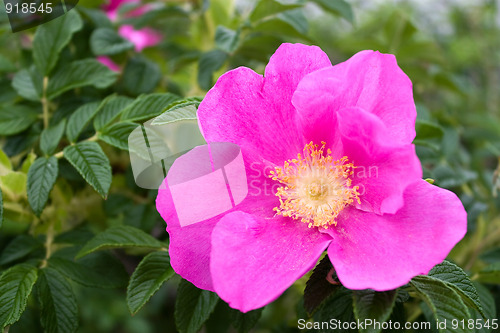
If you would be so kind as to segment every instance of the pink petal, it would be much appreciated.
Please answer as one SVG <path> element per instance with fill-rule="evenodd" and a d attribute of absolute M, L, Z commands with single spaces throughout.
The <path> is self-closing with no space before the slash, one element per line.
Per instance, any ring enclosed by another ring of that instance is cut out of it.
<path fill-rule="evenodd" d="M 319 73 L 327 73 L 327 68 L 317 71 L 318 75 L 312 73 L 304 77 L 300 82 L 292 98 L 292 103 L 296 109 L 298 114 L 297 121 L 307 142 L 313 142 L 318 144 L 324 140 L 329 146 L 334 147 L 340 144 L 340 138 L 336 130 L 337 126 L 336 112 L 337 108 L 335 103 L 336 97 L 336 87 L 342 86 L 342 82 L 334 77 L 326 75 L 319 75 Z"/>
<path fill-rule="evenodd" d="M 124 4 L 129 3 L 138 3 L 141 1 L 139 0 L 110 0 L 109 3 L 106 4 L 102 6 L 103 9 L 107 11 L 117 9 Z"/>
<path fill-rule="evenodd" d="M 415 127 L 416 111 L 412 91 L 412 83 L 403 71 L 398 67 L 395 57 L 390 54 L 383 54 L 372 51 L 362 51 L 343 63 L 314 72 L 306 76 L 301 82 L 295 94 L 293 102 L 299 113 L 303 113 L 305 118 L 315 116 L 309 123 L 314 124 L 316 119 L 321 120 L 325 116 L 330 118 L 333 111 L 349 107 L 359 107 L 378 116 L 387 127 L 391 134 L 393 140 L 403 143 L 411 143 L 415 136 Z"/>
<path fill-rule="evenodd" d="M 167 230 L 170 236 L 169 252 L 171 265 L 176 272 L 199 288 L 214 291 L 210 269 L 211 237 L 213 228 L 223 215 L 235 210 L 239 210 L 268 218 L 275 216 L 272 208 L 278 206 L 279 202 L 272 190 L 273 182 L 266 175 L 263 164 L 254 162 L 248 162 L 245 155 L 243 155 L 245 162 L 248 196 L 237 206 L 223 213 L 191 225 L 181 227 L 168 182 L 172 170 L 172 176 L 177 179 L 182 178 L 183 174 L 175 174 L 183 171 L 181 167 L 177 169 L 177 165 L 183 166 L 183 159 L 189 156 L 192 151 L 177 159 L 172 166 L 167 177 L 159 188 L 156 205 L 158 211 L 167 224 Z M 206 206 L 220 201 L 217 193 L 213 192 L 211 197 L 207 197 L 204 201 L 193 203 L 197 205 L 196 210 L 200 211 Z M 204 169 L 202 164 L 199 169 Z"/>
<path fill-rule="evenodd" d="M 341 110 L 337 113 L 338 121 L 338 130 L 342 140 L 343 153 L 356 168 L 352 177 L 353 186 L 359 186 L 361 209 L 379 214 L 384 213 L 393 214 L 404 205 L 403 194 L 406 187 L 422 177 L 422 169 L 413 145 L 409 144 L 401 145 L 391 140 L 391 133 L 379 117 L 358 108 L 349 108 Z"/>
<path fill-rule="evenodd" d="M 118 31 L 119 35 L 133 43 L 135 47 L 136 52 L 141 52 L 144 48 L 152 46 L 159 44 L 163 37 L 160 33 L 150 28 L 144 28 L 137 30 L 131 25 L 121 25 Z"/>
<path fill-rule="evenodd" d="M 291 103 L 292 94 L 301 78 L 312 71 L 330 65 L 328 58 L 319 48 L 297 44 L 283 44 L 271 58 L 263 77 L 249 69 L 242 67 L 228 72 L 220 77 L 216 84 L 208 93 L 198 109 L 198 116 L 201 130 L 207 142 L 232 142 L 240 146 L 246 155 L 253 160 L 257 160 L 259 155 L 266 160 L 280 164 L 302 151 L 305 144 L 295 121 L 295 111 Z"/>
<path fill-rule="evenodd" d="M 429 184 L 423 180 L 419 180 L 405 190 L 405 206 L 393 215 L 386 214 L 381 216 L 351 208 L 345 211 L 336 227 L 327 231 L 334 239 L 328 249 L 328 254 L 343 285 L 350 289 L 374 289 L 380 291 L 394 289 L 407 283 L 416 275 L 428 273 L 432 267 L 444 260 L 450 251 L 465 235 L 467 227 L 466 213 L 460 201 L 454 193 Z"/>
<path fill-rule="evenodd" d="M 120 72 L 121 69 L 119 65 L 114 62 L 113 61 L 112 59 L 106 56 L 98 56 L 96 59 L 101 63 L 106 66 L 111 70 L 116 72 Z"/>
<path fill-rule="evenodd" d="M 306 75 L 322 68 L 331 67 L 331 63 L 327 55 L 318 46 L 309 46 L 301 44 L 295 44 L 283 43 L 271 57 L 265 71 L 265 82 L 263 88 L 267 96 L 272 98 L 272 102 L 276 108 L 282 107 L 283 109 L 287 109 L 287 113 L 294 109 L 291 103 L 292 97 L 299 83 Z"/>
<path fill-rule="evenodd" d="M 106 14 L 111 21 L 116 21 L 116 20 L 118 16 L 119 7 L 127 3 L 140 3 L 140 0 L 110 0 L 109 3 L 103 6 L 102 7 L 106 13 Z"/>
<path fill-rule="evenodd" d="M 164 182 L 159 188 L 156 203 L 157 210 L 167 223 L 167 231 L 169 234 L 169 246 L 170 264 L 175 271 L 185 279 L 189 281 L 199 288 L 214 291 L 212 284 L 212 280 L 209 268 L 211 245 L 211 234 L 215 224 L 219 221 L 220 215 L 203 222 L 183 227 L 181 227 L 176 212 L 171 193 L 168 186 L 167 179 Z"/>
<path fill-rule="evenodd" d="M 243 201 L 248 193 L 248 181 L 241 151 L 237 146 L 231 143 L 213 143 L 196 147 L 176 160 L 168 172 L 167 179 L 181 227 L 192 224 L 214 217 L 227 211 Z"/>
<path fill-rule="evenodd" d="M 284 291 L 313 267 L 331 240 L 331 236 L 317 232 L 317 228 L 308 228 L 306 224 L 282 217 L 270 218 L 263 218 L 237 211 L 223 217 L 213 230 L 212 237 L 211 268 L 214 288 L 218 295 L 232 307 L 244 312 L 259 308 L 271 302 L 280 296 Z M 268 209 L 273 210 L 269 205 Z"/>

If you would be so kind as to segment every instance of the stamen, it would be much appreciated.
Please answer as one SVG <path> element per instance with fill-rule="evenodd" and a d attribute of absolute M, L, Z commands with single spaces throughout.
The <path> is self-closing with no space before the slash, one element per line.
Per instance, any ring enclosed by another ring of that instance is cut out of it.
<path fill-rule="evenodd" d="M 322 227 L 326 229 L 331 225 L 337 225 L 336 218 L 345 207 L 355 201 L 360 203 L 358 186 L 351 186 L 352 182 L 349 176 L 353 175 L 355 166 L 349 162 L 346 156 L 334 162 L 329 148 L 325 153 L 325 142 L 321 142 L 321 147 L 311 142 L 304 147 L 303 154 L 298 154 L 297 159 L 286 160 L 283 167 L 276 167 L 269 177 L 284 185 L 279 187 L 276 194 L 280 202 L 280 206 L 274 208 L 277 214 L 306 222 L 309 227 Z"/>

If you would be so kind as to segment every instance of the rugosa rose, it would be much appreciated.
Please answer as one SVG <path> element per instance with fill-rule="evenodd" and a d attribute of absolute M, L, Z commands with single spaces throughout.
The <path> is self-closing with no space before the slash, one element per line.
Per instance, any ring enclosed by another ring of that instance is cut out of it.
<path fill-rule="evenodd" d="M 153 29 L 146 27 L 140 29 L 136 29 L 131 25 L 121 25 L 118 30 L 119 35 L 132 43 L 136 52 L 140 52 L 145 48 L 159 44 L 163 38 L 163 35 L 159 32 Z M 109 19 L 114 22 L 118 20 L 120 7 L 127 4 L 140 4 L 141 0 L 110 0 L 109 3 L 102 7 Z M 124 17 L 137 17 L 142 15 L 151 9 L 151 5 L 147 4 L 138 7 L 126 13 Z M 120 71 L 120 66 L 117 64 L 110 58 L 106 56 L 98 56 L 97 60 L 112 70 L 118 72 Z"/>
<path fill-rule="evenodd" d="M 414 276 L 428 273 L 431 268 L 444 260 L 451 249 L 466 234 L 466 213 L 459 199 L 451 192 L 432 185 L 421 179 L 422 171 L 412 143 L 416 116 L 411 82 L 398 66 L 394 56 L 371 51 L 362 51 L 343 63 L 332 66 L 327 55 L 317 47 L 297 44 L 283 44 L 271 58 L 262 76 L 247 68 L 241 67 L 224 74 L 207 94 L 198 110 L 199 126 L 207 142 L 233 142 L 241 147 L 246 168 L 249 193 L 242 203 L 223 214 L 192 225 L 181 227 L 165 180 L 158 193 L 157 208 L 166 222 L 170 238 L 171 265 L 177 273 L 200 288 L 214 291 L 232 307 L 244 312 L 261 307 L 274 300 L 294 282 L 315 266 L 319 258 L 326 249 L 341 283 L 351 289 L 391 290 L 405 284 Z M 210 197 L 206 202 L 192 205 L 210 205 Z"/>
<path fill-rule="evenodd" d="M 119 29 L 119 34 L 124 38 L 128 40 L 134 44 L 136 52 L 140 52 L 147 47 L 156 45 L 161 41 L 163 36 L 157 31 L 147 27 L 136 30 L 132 25 L 122 25 Z M 108 4 L 102 7 L 109 19 L 114 22 L 119 19 L 118 13 L 120 8 L 121 7 L 126 4 L 140 4 L 141 0 L 111 0 Z M 142 15 L 149 11 L 151 8 L 150 4 L 144 4 L 126 13 L 124 17 L 137 17 Z"/>

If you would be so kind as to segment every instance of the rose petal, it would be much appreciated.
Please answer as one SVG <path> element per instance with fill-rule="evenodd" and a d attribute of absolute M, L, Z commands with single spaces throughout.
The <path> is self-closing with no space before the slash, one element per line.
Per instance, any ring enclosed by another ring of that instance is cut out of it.
<path fill-rule="evenodd" d="M 134 44 L 136 52 L 141 52 L 144 48 L 156 45 L 160 43 L 163 37 L 162 34 L 150 28 L 144 28 L 136 30 L 132 25 L 121 25 L 118 31 L 119 35 L 128 40 L 133 44 Z"/>
<path fill-rule="evenodd" d="M 420 162 L 415 152 L 414 146 L 410 144 L 401 145 L 391 140 L 391 134 L 383 122 L 378 117 L 359 108 L 347 108 L 341 110 L 337 113 L 338 123 L 338 130 L 341 137 L 343 154 L 356 167 L 352 176 L 353 186 L 359 186 L 361 209 L 379 214 L 384 213 L 393 214 L 404 205 L 403 194 L 406 187 L 422 177 L 422 171 Z"/>
<path fill-rule="evenodd" d="M 111 70 L 116 72 L 120 72 L 121 69 L 119 65 L 115 63 L 112 59 L 106 56 L 99 56 L 95 59 L 101 63 L 106 66 Z"/>
<path fill-rule="evenodd" d="M 395 289 L 409 282 L 416 275 L 428 273 L 432 267 L 444 260 L 450 251 L 465 235 L 467 227 L 466 213 L 460 201 L 454 193 L 429 184 L 422 179 L 407 188 L 405 192 L 405 206 L 394 215 L 386 214 L 381 216 L 352 208 L 348 208 L 339 220 L 337 226 L 327 230 L 334 239 L 328 249 L 328 254 L 343 285 L 350 289 L 372 289 L 380 291 Z"/>
<path fill-rule="evenodd" d="M 210 260 L 212 230 L 221 217 L 234 210 L 239 210 L 267 218 L 273 217 L 275 213 L 272 208 L 280 204 L 273 192 L 273 181 L 267 177 L 264 164 L 255 162 L 248 162 L 244 154 L 248 192 L 247 197 L 236 207 L 218 215 L 191 225 L 181 227 L 167 179 L 163 182 L 158 191 L 156 206 L 158 211 L 167 224 L 167 230 L 170 236 L 169 245 L 170 263 L 174 270 L 185 279 L 189 281 L 199 288 L 214 291 L 212 284 L 212 279 L 209 266 Z M 175 168 L 177 164 L 183 165 L 183 158 L 187 158 L 192 151 L 177 159 L 172 166 L 173 174 L 179 171 Z M 218 198 L 207 198 L 207 201 L 192 203 L 198 205 L 209 205 Z M 175 177 L 180 178 L 182 174 Z"/>
<path fill-rule="evenodd" d="M 108 17 L 111 21 L 115 21 L 118 17 L 119 7 L 120 7 L 125 4 L 130 3 L 140 3 L 140 0 L 110 0 L 108 4 L 103 5 L 102 7 Z"/>
<path fill-rule="evenodd" d="M 277 298 L 289 287 L 313 267 L 331 240 L 330 236 L 319 232 L 314 228 L 308 228 L 307 224 L 282 217 L 264 218 L 237 211 L 224 216 L 213 230 L 212 237 L 211 268 L 214 288 L 218 295 L 232 307 L 244 312 L 259 308 L 271 302 Z M 267 207 L 272 210 L 271 206 Z"/>
<path fill-rule="evenodd" d="M 175 271 L 185 279 L 189 281 L 199 288 L 214 291 L 212 284 L 212 280 L 209 268 L 211 245 L 211 234 L 215 224 L 220 220 L 220 215 L 196 224 L 181 227 L 176 212 L 171 193 L 168 186 L 167 179 L 164 182 L 159 188 L 156 203 L 157 210 L 167 224 L 167 231 L 169 234 L 169 246 L 170 264 Z"/>
<path fill-rule="evenodd" d="M 336 130 L 337 126 L 336 112 L 337 108 L 335 104 L 336 97 L 334 88 L 343 84 L 336 78 L 330 75 L 326 75 L 328 68 L 326 68 L 310 74 L 304 77 L 300 82 L 292 98 L 292 103 L 297 111 L 297 122 L 303 133 L 306 142 L 313 142 L 318 144 L 324 140 L 330 147 L 338 147 L 341 145 L 340 138 Z M 319 73 L 326 73 L 320 76 Z"/>
<path fill-rule="evenodd" d="M 201 129 L 207 142 L 231 142 L 240 146 L 246 155 L 252 160 L 264 159 L 279 164 L 301 152 L 304 146 L 304 142 L 295 122 L 295 111 L 291 103 L 292 94 L 301 78 L 308 73 L 317 69 L 330 65 L 328 58 L 319 48 L 296 44 L 283 44 L 271 58 L 263 77 L 249 69 L 243 67 L 230 71 L 219 78 L 215 85 L 208 93 L 198 109 L 198 117 Z"/>
<path fill-rule="evenodd" d="M 416 110 L 413 98 L 412 83 L 403 71 L 399 68 L 394 55 L 370 51 L 363 51 L 356 54 L 345 62 L 313 72 L 302 79 L 293 98 L 293 104 L 306 120 L 313 114 L 310 124 L 314 125 L 326 117 L 333 117 L 332 112 L 349 107 L 359 107 L 378 116 L 387 127 L 391 134 L 392 140 L 404 143 L 411 143 L 415 136 L 415 130 Z M 314 126 L 309 126 L 309 132 L 313 135 Z M 326 140 L 330 137 L 323 137 L 315 141 Z"/>

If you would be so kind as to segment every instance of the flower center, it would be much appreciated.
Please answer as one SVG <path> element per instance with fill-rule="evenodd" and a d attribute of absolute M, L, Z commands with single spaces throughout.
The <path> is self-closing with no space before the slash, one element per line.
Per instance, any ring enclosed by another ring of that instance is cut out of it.
<path fill-rule="evenodd" d="M 280 182 L 283 186 L 279 187 L 276 194 L 280 202 L 280 206 L 274 208 L 277 214 L 295 219 L 299 219 L 310 227 L 322 227 L 326 229 L 331 225 L 337 225 L 336 218 L 347 205 L 352 204 L 355 200 L 360 203 L 358 186 L 351 186 L 352 181 L 349 177 L 354 173 L 354 166 L 345 156 L 338 160 L 333 161 L 330 148 L 324 153 L 326 143 L 322 142 L 321 148 L 311 142 L 304 147 L 303 154 L 298 154 L 297 159 L 286 160 L 283 167 L 276 167 L 269 177 Z"/>

